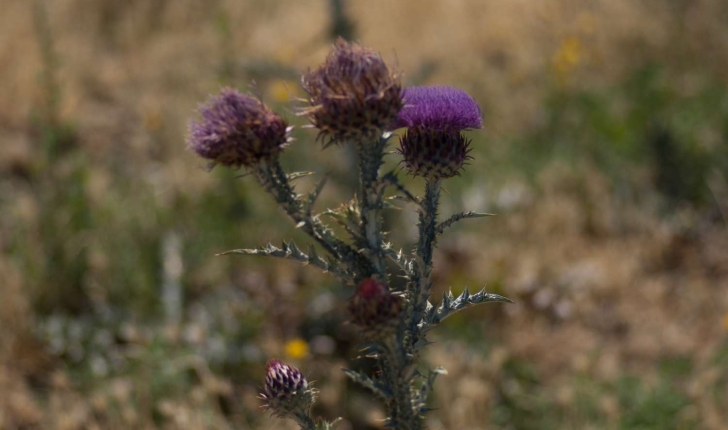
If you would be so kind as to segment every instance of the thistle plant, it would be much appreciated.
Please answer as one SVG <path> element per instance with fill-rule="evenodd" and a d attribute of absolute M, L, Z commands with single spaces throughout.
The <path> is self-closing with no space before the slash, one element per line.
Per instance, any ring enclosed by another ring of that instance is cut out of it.
<path fill-rule="evenodd" d="M 308 106 L 299 111 L 318 129 L 317 139 L 328 145 L 355 145 L 358 155 L 359 186 L 356 197 L 335 208 L 316 213 L 315 204 L 327 180 L 321 179 L 309 193 L 298 194 L 291 182 L 302 173 L 286 173 L 279 160 L 290 140 L 290 128 L 284 119 L 255 97 L 226 88 L 200 108 L 200 119 L 189 123 L 188 148 L 215 165 L 245 169 L 312 241 L 304 251 L 291 241 L 284 241 L 280 247 L 269 244 L 258 248 L 232 250 L 222 254 L 258 255 L 296 260 L 327 272 L 355 290 L 348 304 L 350 319 L 365 345 L 366 356 L 376 358 L 379 370 L 374 376 L 344 369 L 347 376 L 373 393 L 385 404 L 388 428 L 420 430 L 435 379 L 445 369 L 423 371 L 419 352 L 428 344 L 427 333 L 452 314 L 468 306 L 488 302 L 510 302 L 504 297 L 482 291 L 472 294 L 466 288 L 457 298 L 448 292 L 437 302 L 431 297 L 433 253 L 438 238 L 446 228 L 463 219 L 489 216 L 483 213 L 462 212 L 438 222 L 439 197 L 443 180 L 458 176 L 469 160 L 470 142 L 462 131 L 482 128 L 482 113 L 477 103 L 463 91 L 447 86 L 401 88 L 400 74 L 387 65 L 378 52 L 340 39 L 321 66 L 304 74 L 301 82 L 308 95 Z M 309 411 L 316 394 L 300 370 L 272 359 L 268 364 L 262 397 L 274 415 L 295 420 L 302 429 L 330 429 L 334 423 L 314 420 Z M 411 254 L 401 251 L 385 240 L 382 216 L 390 198 L 407 201 L 419 213 L 418 238 Z M 394 171 L 382 174 L 380 170 L 394 131 L 403 127 L 397 152 L 407 173 L 425 179 L 424 196 L 420 198 L 400 183 Z M 340 238 L 323 220 L 337 222 L 348 234 Z M 406 285 L 399 289 L 392 288 L 391 276 L 405 277 Z"/>

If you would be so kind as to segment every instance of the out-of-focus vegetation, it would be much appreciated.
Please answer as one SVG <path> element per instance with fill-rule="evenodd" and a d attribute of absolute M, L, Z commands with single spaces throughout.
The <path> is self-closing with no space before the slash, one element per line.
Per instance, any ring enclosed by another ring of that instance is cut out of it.
<path fill-rule="evenodd" d="M 214 256 L 220 251 L 301 236 L 242 172 L 210 171 L 184 148 L 186 122 L 197 104 L 223 84 L 252 89 L 299 126 L 291 107 L 301 95 L 297 72 L 322 60 L 338 27 L 398 62 L 409 83 L 453 84 L 471 92 L 484 108 L 486 131 L 472 134 L 475 160 L 462 179 L 446 182 L 445 211 L 488 210 L 499 216 L 462 225 L 439 245 L 434 273 L 440 290 L 485 287 L 514 299 L 516 306 L 475 308 L 456 315 L 434 333 L 429 361 L 444 365 L 450 373 L 439 380 L 428 428 L 471 429 L 722 429 L 728 421 L 728 281 L 728 6 L 721 0 L 487 1 L 347 1 L 341 11 L 327 1 L 219 1 L 1 0 L 0 23 L 0 305 L 0 428 L 281 428 L 290 424 L 268 418 L 256 397 L 266 358 L 279 357 L 300 364 L 321 391 L 318 407 L 324 416 L 346 415 L 342 428 L 376 428 L 382 415 L 377 406 L 345 381 L 338 368 L 371 365 L 358 359 L 344 310 L 351 290 L 305 266 Z M 343 147 L 321 151 L 313 131 L 299 127 L 283 162 L 292 168 L 332 173 L 322 207 L 352 195 L 351 156 Z M 388 216 L 396 243 L 412 243 L 415 212 L 407 207 Z M 347 22 L 331 22 L 332 13 L 346 13 Z M 314 181 L 302 177 L 297 185 L 306 190 Z"/>

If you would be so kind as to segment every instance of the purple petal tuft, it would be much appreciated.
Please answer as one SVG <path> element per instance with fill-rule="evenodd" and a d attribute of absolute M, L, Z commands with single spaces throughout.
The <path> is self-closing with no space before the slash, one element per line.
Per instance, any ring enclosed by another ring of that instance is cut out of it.
<path fill-rule="evenodd" d="M 384 129 L 395 120 L 403 104 L 400 75 L 389 67 L 378 53 L 371 49 L 339 39 L 322 65 L 304 75 L 302 81 L 303 88 L 308 92 L 311 106 L 302 111 L 320 132 L 319 137 L 323 138 L 325 145 L 349 141 L 358 143 L 367 142 L 379 137 Z"/>
<path fill-rule="evenodd" d="M 259 99 L 230 88 L 223 88 L 219 95 L 213 97 L 205 104 L 200 107 L 200 120 L 190 120 L 187 140 L 189 148 L 202 157 L 226 166 L 243 166 L 250 167 L 259 162 L 277 157 L 282 151 L 288 139 L 289 129 L 285 120 L 265 106 Z"/>
<path fill-rule="evenodd" d="M 421 86 L 406 88 L 404 92 L 405 106 L 400 110 L 397 120 L 391 125 L 389 129 L 417 127 L 434 130 L 440 130 L 457 131 L 465 129 L 472 129 L 483 128 L 482 112 L 477 103 L 465 92 L 456 88 L 445 86 Z"/>

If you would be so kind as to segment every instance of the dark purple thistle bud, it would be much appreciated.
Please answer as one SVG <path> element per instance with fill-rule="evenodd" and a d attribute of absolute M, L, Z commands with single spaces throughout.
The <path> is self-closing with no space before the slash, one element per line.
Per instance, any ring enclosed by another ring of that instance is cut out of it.
<path fill-rule="evenodd" d="M 354 296 L 350 302 L 348 308 L 352 318 L 352 323 L 361 329 L 366 338 L 379 338 L 389 336 L 396 328 L 404 305 L 402 297 L 392 294 L 387 286 L 369 277 L 360 283 Z"/>
<path fill-rule="evenodd" d="M 223 88 L 219 95 L 213 97 L 204 105 L 200 107 L 201 120 L 189 122 L 188 147 L 200 156 L 217 164 L 234 167 L 250 167 L 259 162 L 274 159 L 281 153 L 289 139 L 290 128 L 282 117 L 271 110 L 259 99 L 230 88 Z"/>
<path fill-rule="evenodd" d="M 468 159 L 470 141 L 461 134 L 462 129 L 482 128 L 482 112 L 476 102 L 463 91 L 456 88 L 441 86 L 407 88 L 404 93 L 405 105 L 390 129 L 405 127 L 409 128 L 400 139 L 400 152 L 403 156 L 405 165 L 411 174 L 431 180 L 439 180 L 457 175 Z"/>
<path fill-rule="evenodd" d="M 266 368 L 265 384 L 261 396 L 265 401 L 268 408 L 276 415 L 282 418 L 301 416 L 301 414 L 306 415 L 314 401 L 315 397 L 315 391 L 309 384 L 305 377 L 299 370 L 276 359 L 268 361 Z"/>
<path fill-rule="evenodd" d="M 394 121 L 403 105 L 401 84 L 399 74 L 390 69 L 379 54 L 370 49 L 339 39 L 324 63 L 316 69 L 305 74 L 302 79 L 302 85 L 309 95 L 310 106 L 302 111 L 319 131 L 319 137 L 323 139 L 325 144 L 342 142 L 349 140 L 359 142 L 376 137 Z"/>

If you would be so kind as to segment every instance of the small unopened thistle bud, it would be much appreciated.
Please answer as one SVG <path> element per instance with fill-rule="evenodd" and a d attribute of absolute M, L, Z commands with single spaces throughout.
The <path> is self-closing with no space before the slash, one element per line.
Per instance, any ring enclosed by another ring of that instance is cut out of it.
<path fill-rule="evenodd" d="M 309 95 L 310 106 L 302 111 L 319 131 L 319 137 L 323 139 L 325 144 L 337 143 L 349 140 L 357 142 L 370 139 L 382 133 L 396 118 L 403 105 L 401 84 L 399 74 L 390 69 L 379 54 L 370 49 L 339 39 L 324 63 L 316 69 L 305 74 L 302 79 L 302 85 Z"/>
<path fill-rule="evenodd" d="M 274 159 L 281 153 L 289 139 L 290 128 L 282 117 L 268 108 L 262 101 L 257 98 L 230 88 L 223 88 L 218 96 L 213 97 L 204 105 L 200 107 L 200 121 L 190 121 L 188 135 L 188 147 L 201 157 L 212 161 L 213 165 L 218 164 L 234 167 L 250 167 L 259 162 Z"/>
<path fill-rule="evenodd" d="M 397 119 L 389 129 L 407 127 L 407 130 L 400 140 L 400 152 L 403 156 L 406 168 L 411 174 L 431 180 L 439 180 L 457 175 L 468 159 L 470 141 L 462 135 L 461 131 L 467 129 L 482 128 L 482 113 L 477 103 L 466 93 L 456 88 L 441 86 L 407 88 L 404 93 L 405 107 L 401 110 Z"/>
<path fill-rule="evenodd" d="M 360 283 L 354 296 L 351 300 L 348 307 L 352 318 L 352 323 L 359 327 L 367 338 L 379 338 L 388 336 L 396 329 L 403 306 L 403 298 L 391 293 L 387 286 L 371 278 L 367 278 Z"/>
<path fill-rule="evenodd" d="M 308 416 L 308 412 L 315 399 L 315 391 L 310 385 L 302 373 L 297 369 L 278 360 L 269 360 L 266 366 L 265 384 L 261 396 L 265 401 L 268 408 L 276 415 L 282 418 L 300 419 L 301 417 Z"/>

